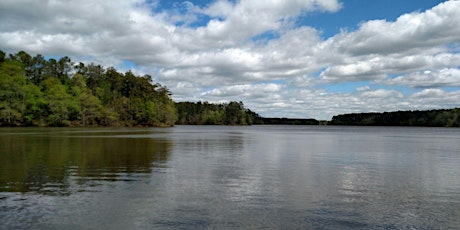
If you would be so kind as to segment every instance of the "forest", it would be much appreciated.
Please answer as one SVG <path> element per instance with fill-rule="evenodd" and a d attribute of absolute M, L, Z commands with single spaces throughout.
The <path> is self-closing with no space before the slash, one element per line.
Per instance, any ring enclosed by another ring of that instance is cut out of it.
<path fill-rule="evenodd" d="M 456 108 L 452 109 L 429 110 L 423 111 L 401 111 L 378 113 L 357 113 L 338 115 L 333 117 L 330 123 L 332 125 L 355 125 L 378 126 L 421 126 L 444 127 L 460 127 L 459 115 L 460 113 L 460 108 Z"/>
<path fill-rule="evenodd" d="M 0 126 L 128 126 L 172 126 L 178 122 L 178 124 L 212 124 L 249 125 L 257 122 L 258 114 L 244 108 L 243 102 L 231 102 L 227 104 L 192 103 L 186 102 L 175 103 L 171 98 L 171 93 L 166 87 L 157 83 L 153 84 L 151 75 L 137 76 L 130 71 L 122 73 L 111 67 L 107 68 L 94 64 L 74 63 L 68 56 L 57 59 L 45 57 L 39 54 L 33 57 L 24 51 L 8 55 L 0 50 Z"/>
<path fill-rule="evenodd" d="M 183 125 L 246 125 L 263 124 L 263 120 L 257 113 L 245 108 L 243 102 L 234 102 L 217 104 L 205 102 L 180 102 L 176 103 L 176 107 L 178 118 L 176 124 Z"/>
<path fill-rule="evenodd" d="M 288 118 L 264 118 L 266 117 L 262 118 L 262 123 L 268 125 L 323 125 L 327 124 L 327 121 L 321 121 L 314 119 L 308 119 Z"/>

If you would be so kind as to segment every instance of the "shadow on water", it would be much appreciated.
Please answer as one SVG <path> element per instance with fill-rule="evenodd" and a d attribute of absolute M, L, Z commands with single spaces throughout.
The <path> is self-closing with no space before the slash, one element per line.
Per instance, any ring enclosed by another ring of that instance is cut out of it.
<path fill-rule="evenodd" d="M 147 178 L 154 170 L 166 167 L 171 149 L 171 142 L 165 138 L 152 138 L 155 133 L 154 129 L 115 130 L 111 129 L 43 129 L 36 128 L 32 129 L 2 129 L 0 135 L 0 192 L 36 192 L 40 194 L 55 195 L 68 195 L 76 192 L 87 191 L 97 191 L 98 187 L 110 183 L 137 181 Z M 130 138 L 133 134 L 137 138 Z"/>

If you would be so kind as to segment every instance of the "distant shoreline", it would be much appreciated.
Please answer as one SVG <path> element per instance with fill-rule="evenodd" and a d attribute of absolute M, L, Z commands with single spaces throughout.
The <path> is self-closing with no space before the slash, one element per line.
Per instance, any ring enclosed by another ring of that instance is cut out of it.
<path fill-rule="evenodd" d="M 460 108 L 455 108 L 451 109 L 446 109 L 415 111 L 399 111 L 375 113 L 353 113 L 337 115 L 333 117 L 331 121 L 311 119 L 283 118 L 266 118 L 262 117 L 263 124 L 270 125 L 330 125 L 339 126 L 343 125 L 350 126 L 405 126 L 428 127 L 460 127 L 460 121 L 459 116 L 460 112 Z"/>
<path fill-rule="evenodd" d="M 376 113 L 354 113 L 338 115 L 334 116 L 330 122 L 330 125 L 344 125 L 367 126 L 409 126 L 432 127 L 460 127 L 460 119 L 459 121 L 460 108 L 455 108 L 451 109 L 426 110 L 420 111 L 421 110 L 409 111 L 399 111 Z"/>

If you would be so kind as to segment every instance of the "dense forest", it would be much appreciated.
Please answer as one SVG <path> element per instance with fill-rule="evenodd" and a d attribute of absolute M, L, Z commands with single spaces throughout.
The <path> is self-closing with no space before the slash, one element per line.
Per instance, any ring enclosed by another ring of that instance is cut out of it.
<path fill-rule="evenodd" d="M 136 76 L 131 72 L 121 73 L 112 67 L 105 69 L 99 65 L 92 64 L 86 65 L 82 63 L 74 64 L 69 57 L 63 57 L 58 60 L 52 58 L 46 59 L 40 54 L 33 57 L 24 51 L 6 56 L 4 52 L 0 51 L 0 126 L 91 126 L 95 125 L 108 126 L 168 126 L 173 125 L 176 119 L 175 103 L 170 99 L 170 93 L 166 87 L 151 83 L 152 79 L 149 75 L 141 76 Z"/>
<path fill-rule="evenodd" d="M 327 122 L 314 119 L 306 119 L 286 118 L 267 118 L 263 117 L 262 120 L 263 124 L 270 125 L 323 125 L 327 124 Z"/>
<path fill-rule="evenodd" d="M 206 102 L 180 102 L 175 104 L 178 116 L 177 124 L 184 125 L 182 124 L 189 125 L 245 125 L 262 124 L 263 122 L 261 117 L 257 113 L 245 108 L 242 102 L 234 102 L 219 104 L 214 104 Z"/>
<path fill-rule="evenodd" d="M 176 123 L 181 124 L 206 124 L 249 125 L 259 122 L 257 114 L 245 108 L 242 102 L 231 102 L 227 104 L 192 103 L 186 102 L 174 103 L 171 98 L 171 94 L 167 88 L 159 84 L 152 84 L 152 77 L 148 75 L 136 76 L 130 71 L 122 73 L 112 67 L 106 68 L 95 64 L 73 63 L 69 57 L 62 57 L 57 60 L 53 58 L 48 59 L 39 54 L 33 57 L 24 51 L 7 55 L 0 50 L 0 126 L 171 126 Z"/>
<path fill-rule="evenodd" d="M 451 127 L 460 127 L 460 119 L 459 121 L 460 108 L 453 109 L 432 110 L 422 111 L 401 111 L 378 113 L 358 113 L 338 115 L 333 117 L 330 123 L 332 125 L 357 125 L 380 126 L 416 126 Z"/>

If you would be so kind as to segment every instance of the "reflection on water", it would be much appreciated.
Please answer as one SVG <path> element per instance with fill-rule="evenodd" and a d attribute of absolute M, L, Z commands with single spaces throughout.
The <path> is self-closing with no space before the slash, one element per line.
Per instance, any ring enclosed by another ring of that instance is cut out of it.
<path fill-rule="evenodd" d="M 31 229 L 181 229 L 185 228 L 248 229 L 258 228 L 281 229 L 446 229 L 460 226 L 460 129 L 422 128 L 263 126 L 244 127 L 181 126 L 165 129 L 0 129 L 0 218 L 1 228 Z"/>
<path fill-rule="evenodd" d="M 3 129 L 0 138 L 0 192 L 34 192 L 52 195 L 67 195 L 75 192 L 95 189 L 103 181 L 131 181 L 142 180 L 142 176 L 147 178 L 155 167 L 164 167 L 170 153 L 171 143 L 165 139 L 157 139 L 144 137 L 130 138 L 129 135 L 140 135 L 134 130 L 105 130 L 107 129 L 85 131 L 76 129 Z M 142 131 L 141 135 L 147 135 L 151 133 Z"/>

